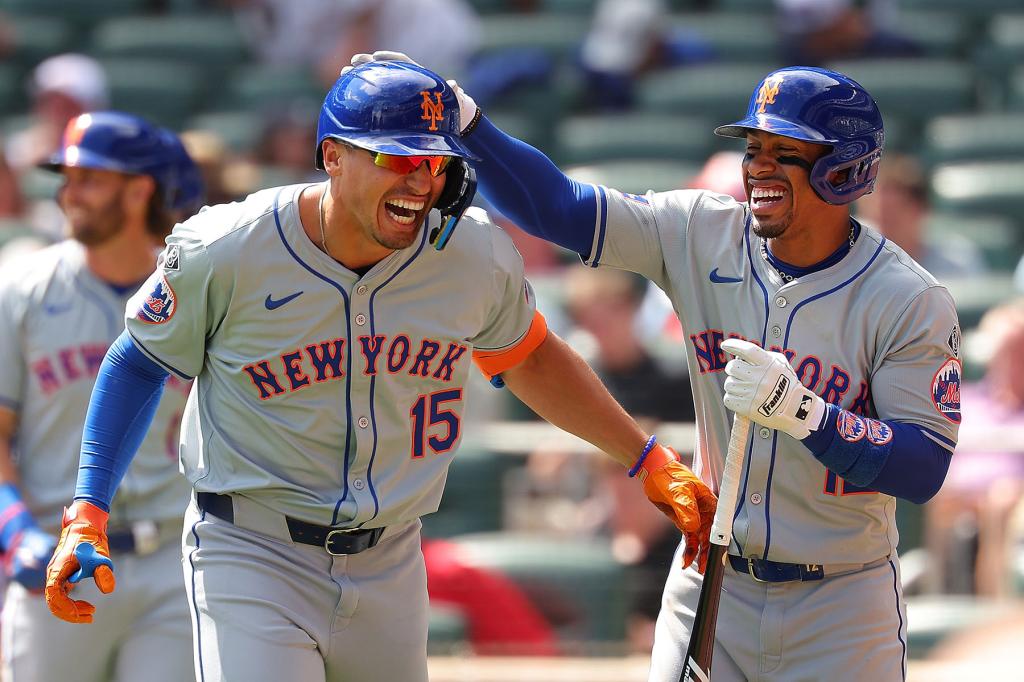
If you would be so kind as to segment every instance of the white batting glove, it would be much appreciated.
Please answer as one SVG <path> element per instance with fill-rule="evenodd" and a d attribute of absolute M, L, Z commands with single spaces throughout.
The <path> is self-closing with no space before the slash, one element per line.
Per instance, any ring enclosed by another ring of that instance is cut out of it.
<path fill-rule="evenodd" d="M 780 353 L 768 351 L 750 342 L 737 339 L 729 339 L 721 343 L 722 350 L 735 356 L 725 367 L 726 374 L 724 403 L 727 408 L 764 426 L 781 431 L 801 440 L 819 427 L 826 409 L 825 402 L 800 382 L 786 357 Z"/>
<path fill-rule="evenodd" d="M 354 55 L 351 60 L 350 65 L 343 68 L 339 75 L 343 75 L 356 66 L 375 61 L 400 61 L 422 66 L 416 62 L 404 53 L 400 52 L 381 50 L 371 54 L 361 53 Z M 458 84 L 455 80 L 447 80 L 448 84 L 455 92 L 460 107 L 460 132 L 464 132 L 470 125 L 477 113 L 478 107 L 475 102 Z"/>

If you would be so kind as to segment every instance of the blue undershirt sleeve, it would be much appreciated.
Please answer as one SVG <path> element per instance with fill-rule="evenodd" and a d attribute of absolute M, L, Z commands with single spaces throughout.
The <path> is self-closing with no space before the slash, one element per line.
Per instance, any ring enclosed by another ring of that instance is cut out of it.
<path fill-rule="evenodd" d="M 481 192 L 499 211 L 528 233 L 577 252 L 587 258 L 592 245 L 597 211 L 596 193 L 593 186 L 579 183 L 567 177 L 540 151 L 498 129 L 486 117 L 482 117 L 477 126 L 462 142 L 482 160 L 474 164 Z"/>
<path fill-rule="evenodd" d="M 926 436 L 919 426 L 898 422 L 873 420 L 853 415 L 833 404 L 827 404 L 827 413 L 820 428 L 802 441 L 815 457 L 833 472 L 853 484 L 921 504 L 936 494 L 944 481 L 953 453 Z M 866 431 L 876 434 L 873 438 L 862 436 L 853 442 L 839 435 L 838 425 L 841 416 L 846 420 L 862 420 Z"/>
<path fill-rule="evenodd" d="M 100 367 L 88 409 L 84 429 L 75 499 L 87 501 L 108 512 L 115 491 L 149 428 L 163 391 L 169 373 L 140 351 L 125 330 L 108 350 Z"/>

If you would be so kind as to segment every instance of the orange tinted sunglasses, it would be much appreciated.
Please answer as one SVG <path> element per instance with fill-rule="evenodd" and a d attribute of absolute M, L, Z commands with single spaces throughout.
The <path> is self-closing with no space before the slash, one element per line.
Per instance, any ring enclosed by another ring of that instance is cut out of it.
<path fill-rule="evenodd" d="M 423 164 L 427 163 L 431 175 L 436 177 L 445 172 L 452 158 L 451 156 L 441 155 L 419 155 L 405 156 L 369 151 L 376 165 L 401 174 L 408 174 L 413 172 Z"/>

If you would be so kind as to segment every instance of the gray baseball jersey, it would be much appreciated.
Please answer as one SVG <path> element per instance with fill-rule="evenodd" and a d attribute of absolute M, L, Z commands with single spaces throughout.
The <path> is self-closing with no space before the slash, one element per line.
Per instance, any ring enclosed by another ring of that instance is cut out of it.
<path fill-rule="evenodd" d="M 325 526 L 388 527 L 383 543 L 333 570 L 393 562 L 397 551 L 410 566 L 423 565 L 418 547 L 389 537 L 438 507 L 448 465 L 461 437 L 465 385 L 474 360 L 491 374 L 509 365 L 544 332 L 519 255 L 509 238 L 478 209 L 468 211 L 457 239 L 442 253 L 428 247 L 425 229 L 411 247 L 392 253 L 360 276 L 324 254 L 304 233 L 297 210 L 300 192 L 320 189 L 312 184 L 259 191 L 240 203 L 211 207 L 174 229 L 157 272 L 128 306 L 127 327 L 138 347 L 176 375 L 196 378 L 182 427 L 181 457 L 185 473 L 197 491 L 232 495 L 235 525 L 277 539 L 276 551 L 330 558 L 324 550 L 293 544 L 284 528 L 285 516 Z M 323 585 L 308 585 L 308 599 L 296 600 L 277 574 L 271 582 L 282 586 L 270 592 L 258 566 L 249 581 L 235 571 L 237 532 L 220 534 L 193 517 L 185 547 L 186 583 L 202 572 L 204 588 L 192 585 L 194 619 L 198 624 L 197 677 L 218 670 L 239 673 L 253 666 L 251 646 L 216 645 L 215 623 L 254 619 L 211 593 L 221 577 L 264 605 L 266 629 L 275 630 L 277 623 L 338 618 L 339 602 L 311 598 Z M 422 622 L 426 601 L 409 600 L 410 586 L 423 584 L 419 571 L 398 571 L 361 584 L 359 599 L 368 613 L 354 616 L 338 637 L 387 642 L 386 623 Z M 402 661 L 400 680 L 425 666 L 425 633 L 407 650 L 390 647 L 369 658 Z M 319 643 L 329 670 L 331 657 L 348 648 Z"/>
<path fill-rule="evenodd" d="M 732 418 L 723 405 L 726 356 L 719 346 L 724 338 L 743 338 L 786 354 L 802 382 L 828 401 L 859 415 L 916 424 L 944 448 L 954 448 L 959 421 L 959 329 L 953 302 L 947 290 L 902 251 L 873 230 L 865 227 L 847 255 L 836 264 L 786 283 L 761 255 L 761 240 L 752 233 L 747 207 L 726 196 L 690 190 L 636 196 L 598 187 L 597 225 L 589 264 L 627 268 L 648 277 L 668 294 L 683 326 L 697 416 L 695 467 L 705 481 L 718 489 Z M 895 558 L 898 539 L 894 497 L 850 485 L 822 466 L 800 442 L 788 435 L 755 424 L 747 451 L 730 553 L 781 562 L 855 567 Z M 663 621 L 680 622 L 693 616 L 671 606 L 697 597 L 675 569 L 668 582 L 651 679 L 676 679 L 688 636 L 682 628 L 670 629 Z M 893 596 L 887 646 L 895 642 L 905 621 L 895 579 L 899 569 L 894 565 L 879 578 L 878 588 Z M 837 627 L 865 604 L 859 592 L 837 593 L 832 607 Z M 841 437 L 873 439 L 881 443 L 892 434 L 879 421 L 860 420 L 867 428 L 840 430 Z M 719 638 L 730 636 L 729 618 L 719 621 Z M 759 669 L 757 662 L 742 661 L 741 668 L 748 674 Z M 786 611 L 787 623 L 801 620 L 799 611 Z M 836 590 L 826 580 L 813 589 Z M 727 570 L 726 593 L 731 579 L 742 579 Z M 852 647 L 851 661 L 865 652 Z"/>
<path fill-rule="evenodd" d="M 123 311 L 130 293 L 119 293 L 93 275 L 86 265 L 83 246 L 67 240 L 32 255 L 23 262 L 5 269 L 0 286 L 0 353 L 6 360 L 0 367 L 0 404 L 19 414 L 13 449 L 25 502 L 42 528 L 58 534 L 63 506 L 74 495 L 84 420 L 96 374 L 107 349 L 123 328 Z M 189 656 L 188 619 L 180 575 L 163 571 L 134 572 L 127 567 L 160 555 L 157 546 L 175 547 L 181 531 L 180 516 L 188 501 L 188 487 L 177 471 L 179 425 L 189 387 L 187 382 L 176 378 L 168 383 L 152 424 L 110 510 L 110 534 L 126 534 L 138 541 L 139 557 L 113 549 L 120 585 L 105 607 L 109 613 L 158 613 L 163 622 L 136 620 L 83 629 L 57 620 L 48 612 L 41 595 L 31 594 L 17 585 L 9 585 L 4 613 L 4 679 L 23 680 L 81 679 L 104 680 L 116 678 L 109 665 L 137 642 L 150 641 L 168 681 L 182 679 L 183 670 L 175 659 Z M 130 668 L 115 673 L 129 678 L 140 673 Z"/>

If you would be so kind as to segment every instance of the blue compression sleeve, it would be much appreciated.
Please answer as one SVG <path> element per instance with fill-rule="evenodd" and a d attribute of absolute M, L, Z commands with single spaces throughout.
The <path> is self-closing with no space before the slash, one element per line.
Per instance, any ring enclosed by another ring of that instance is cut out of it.
<path fill-rule="evenodd" d="M 481 193 L 500 211 L 528 233 L 587 256 L 592 247 L 597 211 L 596 193 L 593 186 L 579 183 L 565 176 L 542 152 L 496 128 L 486 117 L 482 117 L 475 130 L 461 141 L 482 161 L 475 164 Z"/>
<path fill-rule="evenodd" d="M 115 491 L 144 437 L 153 418 L 169 373 L 141 352 L 126 331 L 121 334 L 108 351 L 100 367 L 89 405 L 84 429 L 75 499 L 87 501 L 107 511 Z"/>
<path fill-rule="evenodd" d="M 925 436 L 920 427 L 910 424 L 857 417 L 833 404 L 828 404 L 823 426 L 803 440 L 814 456 L 832 471 L 851 483 L 920 504 L 925 502 L 937 493 L 945 478 L 953 453 Z M 859 418 L 865 430 L 876 435 L 872 438 L 863 436 L 852 442 L 840 436 L 838 428 L 841 416 L 845 424 Z"/>

